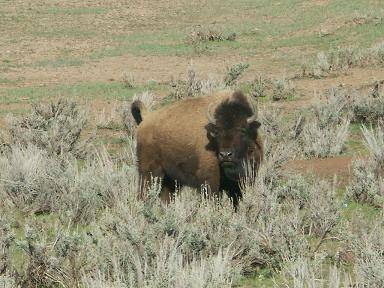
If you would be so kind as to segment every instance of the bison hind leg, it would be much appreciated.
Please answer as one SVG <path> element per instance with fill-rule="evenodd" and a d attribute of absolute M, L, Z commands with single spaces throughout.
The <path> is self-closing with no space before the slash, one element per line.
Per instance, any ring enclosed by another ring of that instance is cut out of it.
<path fill-rule="evenodd" d="M 161 183 L 161 188 L 159 196 L 163 204 L 168 204 L 174 197 L 176 190 L 176 182 L 172 179 L 166 174 L 159 170 L 155 170 L 156 173 L 149 172 L 145 173 L 142 173 L 142 176 L 139 187 L 139 194 L 141 199 L 145 199 L 147 197 L 148 191 L 154 180 L 157 182 Z M 178 189 L 180 186 L 178 184 Z"/>

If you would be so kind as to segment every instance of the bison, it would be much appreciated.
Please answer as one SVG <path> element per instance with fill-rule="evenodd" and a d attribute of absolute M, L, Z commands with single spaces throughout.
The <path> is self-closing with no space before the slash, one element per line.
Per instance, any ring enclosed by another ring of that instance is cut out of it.
<path fill-rule="evenodd" d="M 180 187 L 184 185 L 196 188 L 206 187 L 209 195 L 221 195 L 222 191 L 226 192 L 236 206 L 242 196 L 239 184 L 240 177 L 244 175 L 244 161 L 250 160 L 256 170 L 263 158 L 263 145 L 259 130 L 260 124 L 256 119 L 256 115 L 249 102 L 242 92 L 238 91 L 234 92 L 223 91 L 210 95 L 187 99 L 172 104 L 152 112 L 148 112 L 142 102 L 138 100 L 132 103 L 131 112 L 138 126 L 137 135 L 137 146 L 138 168 L 142 181 L 140 192 L 145 194 L 145 186 L 151 177 L 158 177 L 162 179 L 162 190 L 159 197 L 167 203 L 175 191 L 175 186 Z"/>

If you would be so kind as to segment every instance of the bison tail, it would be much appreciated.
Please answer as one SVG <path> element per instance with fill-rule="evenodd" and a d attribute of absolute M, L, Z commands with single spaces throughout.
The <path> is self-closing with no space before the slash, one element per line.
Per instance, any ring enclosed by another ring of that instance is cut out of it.
<path fill-rule="evenodd" d="M 143 117 L 147 111 L 147 110 L 143 102 L 139 100 L 137 100 L 133 102 L 131 106 L 131 112 L 138 126 L 143 120 Z"/>

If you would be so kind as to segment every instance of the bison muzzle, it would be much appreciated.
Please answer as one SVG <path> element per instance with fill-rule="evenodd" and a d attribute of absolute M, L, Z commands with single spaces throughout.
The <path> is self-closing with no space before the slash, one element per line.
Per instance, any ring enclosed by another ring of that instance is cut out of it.
<path fill-rule="evenodd" d="M 145 197 L 147 183 L 153 177 L 159 177 L 162 181 L 162 190 L 160 195 L 163 201 L 168 202 L 175 191 L 175 187 L 180 187 L 184 185 L 200 189 L 205 186 L 208 194 L 220 196 L 222 191 L 226 192 L 236 206 L 242 196 L 239 181 L 244 174 L 244 162 L 248 161 L 253 164 L 253 169 L 257 170 L 263 157 L 263 145 L 259 130 L 260 124 L 255 118 L 255 113 L 247 99 L 242 92 L 231 92 L 225 91 L 210 95 L 183 100 L 167 106 L 152 112 L 148 112 L 141 101 L 136 101 L 132 104 L 131 111 L 135 121 L 139 124 L 137 132 L 137 147 L 138 167 L 141 180 L 140 194 Z"/>

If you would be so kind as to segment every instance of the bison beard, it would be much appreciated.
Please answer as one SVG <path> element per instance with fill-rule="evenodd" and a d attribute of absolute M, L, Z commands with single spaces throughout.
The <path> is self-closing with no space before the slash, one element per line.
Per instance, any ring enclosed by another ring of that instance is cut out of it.
<path fill-rule="evenodd" d="M 246 97 L 240 92 L 233 93 L 225 91 L 207 96 L 199 97 L 180 101 L 150 113 L 146 111 L 142 102 L 136 100 L 132 105 L 132 114 L 139 126 L 137 133 L 137 145 L 138 167 L 142 182 L 140 186 L 140 195 L 146 197 L 146 186 L 151 177 L 158 177 L 162 179 L 163 188 L 160 195 L 163 201 L 168 202 L 175 191 L 175 184 L 179 187 L 184 185 L 199 188 L 208 183 L 208 193 L 212 195 L 220 195 L 222 191 L 226 191 L 236 207 L 241 196 L 241 190 L 238 183 L 240 178 L 244 173 L 243 162 L 249 160 L 254 161 L 256 170 L 263 158 L 263 146 L 258 130 L 260 123 L 256 121 L 254 112 Z"/>

